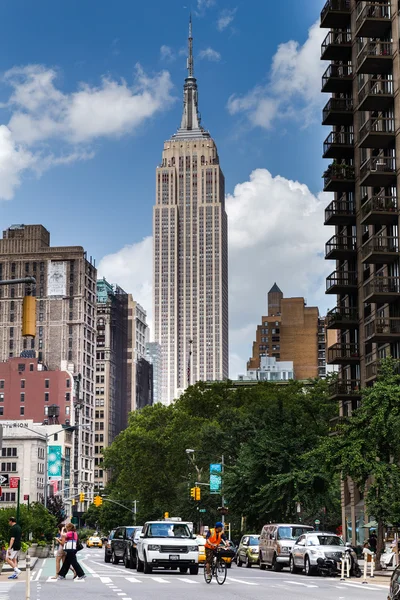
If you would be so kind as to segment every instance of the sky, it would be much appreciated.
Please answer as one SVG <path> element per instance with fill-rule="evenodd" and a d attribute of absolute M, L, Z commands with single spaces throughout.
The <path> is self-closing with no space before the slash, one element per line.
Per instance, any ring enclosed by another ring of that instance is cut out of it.
<path fill-rule="evenodd" d="M 152 209 L 155 197 L 155 167 L 160 163 L 163 144 L 178 128 L 181 117 L 189 12 L 193 15 L 194 56 L 202 124 L 217 142 L 221 165 L 225 175 L 229 236 L 230 377 L 245 372 L 257 325 L 266 311 L 268 291 L 276 281 L 286 296 L 305 296 L 308 305 L 319 306 L 322 315 L 334 302 L 324 295 L 325 278 L 335 267 L 323 259 L 325 241 L 333 234 L 323 224 L 323 212 L 331 197 L 322 192 L 322 142 L 329 132 L 321 127 L 321 109 L 328 99 L 320 93 L 321 76 L 326 66 L 320 60 L 320 45 L 327 32 L 317 26 L 324 0 L 191 0 L 149 1 L 121 0 L 70 0 L 58 3 L 53 0 L 2 0 L 0 18 L 3 23 L 0 58 L 0 226 L 2 230 L 15 223 L 42 223 L 51 233 L 51 245 L 82 245 L 95 260 L 100 274 L 133 294 L 146 310 L 152 324 L 151 280 L 152 276 Z"/>

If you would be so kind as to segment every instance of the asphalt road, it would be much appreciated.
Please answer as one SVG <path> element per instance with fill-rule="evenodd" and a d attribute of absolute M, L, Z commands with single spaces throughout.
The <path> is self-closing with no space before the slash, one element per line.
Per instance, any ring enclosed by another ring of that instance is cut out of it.
<path fill-rule="evenodd" d="M 105 564 L 103 550 L 93 549 L 84 549 L 78 556 L 87 576 L 84 581 L 73 580 L 69 574 L 65 581 L 57 581 L 51 578 L 54 573 L 55 562 L 53 558 L 38 562 L 31 576 L 31 600 L 118 600 L 195 600 L 204 600 L 205 595 L 228 600 L 357 600 L 387 600 L 388 583 L 371 581 L 368 585 L 362 585 L 361 580 L 353 579 L 343 583 L 337 579 L 330 579 L 300 575 L 292 575 L 286 570 L 279 573 L 261 571 L 257 568 L 247 569 L 234 566 L 228 571 L 227 581 L 221 587 L 214 581 L 208 586 L 204 581 L 202 568 L 198 576 L 183 575 L 178 572 L 155 571 L 150 575 L 139 574 L 134 570 L 125 569 L 122 564 L 117 565 Z M 0 600 L 25 600 L 25 583 L 21 581 L 16 583 L 7 581 L 3 574 L 0 579 Z"/>

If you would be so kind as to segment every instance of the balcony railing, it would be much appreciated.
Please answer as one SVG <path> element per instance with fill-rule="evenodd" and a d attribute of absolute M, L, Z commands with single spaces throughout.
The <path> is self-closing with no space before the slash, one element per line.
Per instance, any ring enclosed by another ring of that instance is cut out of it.
<path fill-rule="evenodd" d="M 361 252 L 362 260 L 370 264 L 384 263 L 385 264 L 392 262 L 398 259 L 399 246 L 398 237 L 375 235 L 370 238 L 362 245 Z"/>
<path fill-rule="evenodd" d="M 341 28 L 346 26 L 350 21 L 350 16 L 351 12 L 350 5 L 350 0 L 327 0 L 321 12 L 321 27 L 328 28 Z"/>
<path fill-rule="evenodd" d="M 365 339 L 372 342 L 379 343 L 384 343 L 393 341 L 393 338 L 396 338 L 396 341 L 400 341 L 400 318 L 396 317 L 374 317 L 365 322 Z"/>
<path fill-rule="evenodd" d="M 359 110 L 368 111 L 366 110 L 374 111 L 372 110 L 383 111 L 389 109 L 393 104 L 394 100 L 393 81 L 394 80 L 385 78 L 375 79 L 369 78 L 360 89 L 358 94 Z"/>
<path fill-rule="evenodd" d="M 363 287 L 364 293 L 364 302 L 375 303 L 386 303 L 398 300 L 400 292 L 400 277 L 394 276 L 389 277 L 385 276 L 374 276 L 365 282 Z"/>
<path fill-rule="evenodd" d="M 322 92 L 336 93 L 343 92 L 351 92 L 353 73 L 351 64 L 330 64 L 328 67 L 322 77 Z"/>
<path fill-rule="evenodd" d="M 353 132 L 346 132 L 332 131 L 327 137 L 324 142 L 323 149 L 323 158 L 352 158 L 354 155 L 354 136 Z"/>
<path fill-rule="evenodd" d="M 360 129 L 360 147 L 375 148 L 380 148 L 384 149 L 394 145 L 395 137 L 395 127 L 394 118 L 386 117 L 373 117 L 365 122 Z"/>
<path fill-rule="evenodd" d="M 329 329 L 346 329 L 356 327 L 358 324 L 358 309 L 351 307 L 336 307 L 327 313 L 326 320 L 326 327 Z"/>
<path fill-rule="evenodd" d="M 397 196 L 384 196 L 378 195 L 370 197 L 361 207 L 361 221 L 363 225 L 378 224 L 396 224 L 398 219 L 399 212 Z"/>
<path fill-rule="evenodd" d="M 323 112 L 323 118 L 322 125 L 350 125 L 353 121 L 353 100 L 350 98 L 331 98 L 324 107 Z"/>
<path fill-rule="evenodd" d="M 376 41 L 372 42 L 368 41 L 361 49 L 357 57 L 357 69 L 358 73 L 373 74 L 380 74 L 392 72 L 393 46 L 391 42 L 383 41 Z"/>
<path fill-rule="evenodd" d="M 338 200 L 333 200 L 327 207 L 325 211 L 325 225 L 344 225 L 353 223 L 355 220 L 355 206 L 354 202 L 347 199 L 340 199 Z"/>
<path fill-rule="evenodd" d="M 395 159 L 393 156 L 379 155 L 380 156 L 372 157 L 363 163 L 360 168 L 360 181 L 361 185 L 375 187 L 387 187 L 395 184 L 396 180 L 395 163 Z"/>
<path fill-rule="evenodd" d="M 328 358 L 327 362 L 330 364 L 351 364 L 359 362 L 360 357 L 358 344 L 352 343 L 338 343 L 328 348 Z"/>
<path fill-rule="evenodd" d="M 354 166 L 345 164 L 332 163 L 325 172 L 323 176 L 324 178 L 324 191 L 331 191 L 335 192 L 346 191 L 350 191 L 354 189 L 355 181 L 355 173 Z"/>
<path fill-rule="evenodd" d="M 322 43 L 321 48 L 321 59 L 324 60 L 346 61 L 351 59 L 352 40 L 350 32 L 344 31 L 330 31 Z"/>
<path fill-rule="evenodd" d="M 345 399 L 350 396 L 361 396 L 361 384 L 360 380 L 338 380 L 329 385 L 328 392 L 331 399 L 335 398 L 340 399 Z"/>
<path fill-rule="evenodd" d="M 351 255 L 356 253 L 356 236 L 350 236 L 334 235 L 326 244 L 326 254 L 325 258 L 330 259 L 339 259 L 339 260 L 345 256 Z"/>
<path fill-rule="evenodd" d="M 382 2 L 366 2 L 358 3 L 361 9 L 358 13 L 356 19 L 356 36 L 367 38 L 369 37 L 378 38 L 384 37 L 390 28 L 391 24 L 390 3 L 386 3 Z"/>
<path fill-rule="evenodd" d="M 326 293 L 339 294 L 346 294 L 357 291 L 357 272 L 349 272 L 335 271 L 326 278 Z"/>
<path fill-rule="evenodd" d="M 375 379 L 379 373 L 381 365 L 383 358 L 378 358 L 376 352 L 373 352 L 365 356 L 366 370 L 366 379 L 368 380 Z M 400 360 L 396 360 L 394 363 L 394 371 L 398 376 L 400 373 Z"/>

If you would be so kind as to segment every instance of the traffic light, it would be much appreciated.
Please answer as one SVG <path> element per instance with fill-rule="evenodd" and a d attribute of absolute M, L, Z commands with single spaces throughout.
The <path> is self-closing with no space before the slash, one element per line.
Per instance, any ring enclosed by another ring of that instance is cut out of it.
<path fill-rule="evenodd" d="M 85 495 L 82 491 L 79 495 L 79 500 L 81 503 L 85 501 Z"/>
<path fill-rule="evenodd" d="M 196 501 L 200 501 L 201 497 L 201 491 L 200 487 L 196 487 L 195 490 L 195 499 Z"/>
<path fill-rule="evenodd" d="M 101 496 L 98 495 L 94 497 L 94 501 L 93 501 L 96 507 L 98 507 L 102 505 L 103 501 Z"/>
<path fill-rule="evenodd" d="M 33 296 L 25 296 L 23 299 L 22 329 L 22 337 L 30 336 L 35 337 L 36 335 L 36 298 Z"/>
<path fill-rule="evenodd" d="M 169 517 L 169 512 L 165 512 L 164 515 L 164 519 L 168 519 Z"/>
<path fill-rule="evenodd" d="M 190 493 L 191 496 L 194 500 L 196 496 L 196 487 L 192 487 L 194 488 L 191 488 Z"/>
<path fill-rule="evenodd" d="M 72 506 L 75 506 L 76 501 L 74 500 L 76 499 L 72 499 Z"/>

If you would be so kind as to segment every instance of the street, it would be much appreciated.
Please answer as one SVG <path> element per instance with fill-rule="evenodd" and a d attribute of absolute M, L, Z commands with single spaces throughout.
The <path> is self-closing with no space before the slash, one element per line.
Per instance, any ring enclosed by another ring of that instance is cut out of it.
<path fill-rule="evenodd" d="M 133 600 L 138 597 L 142 600 L 158 598 L 166 600 L 203 600 L 205 595 L 232 600 L 240 599 L 247 600 L 296 600 L 303 597 L 312 600 L 361 600 L 367 597 L 373 600 L 387 600 L 389 579 L 376 581 L 363 585 L 360 579 L 342 582 L 337 579 L 327 579 L 319 577 L 306 577 L 302 575 L 291 575 L 288 570 L 278 573 L 269 571 L 263 572 L 256 568 L 249 569 L 239 568 L 235 565 L 229 570 L 225 584 L 220 586 L 213 580 L 209 586 L 204 581 L 202 567 L 198 576 L 183 575 L 178 572 L 155 571 L 150 576 L 127 569 L 122 565 L 104 564 L 104 551 L 96 549 L 89 550 L 85 548 L 78 556 L 87 576 L 86 580 L 74 581 L 69 574 L 65 581 L 57 581 L 51 578 L 54 574 L 55 560 L 51 558 L 38 561 L 31 575 L 31 600 L 71 600 L 71 598 L 103 598 L 109 600 Z M 8 582 L 4 573 L 0 581 L 0 600 L 25 600 L 25 585 L 24 581 Z"/>

